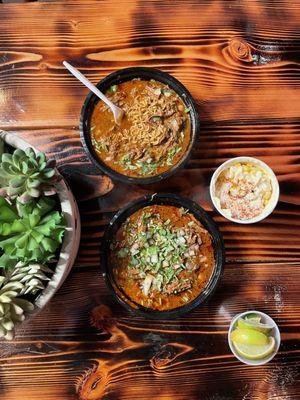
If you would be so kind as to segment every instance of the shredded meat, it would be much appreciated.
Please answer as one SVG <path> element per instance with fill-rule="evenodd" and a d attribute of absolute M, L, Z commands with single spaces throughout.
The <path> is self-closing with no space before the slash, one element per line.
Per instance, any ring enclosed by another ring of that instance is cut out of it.
<path fill-rule="evenodd" d="M 179 293 L 186 290 L 191 288 L 192 285 L 190 281 L 179 281 L 180 280 L 173 282 L 173 283 L 166 286 L 166 293 L 169 294 L 175 293 Z"/>
<path fill-rule="evenodd" d="M 131 94 L 135 96 L 130 105 L 125 101 L 126 93 L 120 90 L 115 93 L 108 93 L 107 95 L 113 103 L 123 106 L 127 118 L 131 123 L 130 128 L 122 131 L 118 130 L 112 130 L 110 138 L 111 145 L 109 150 L 115 155 L 118 149 L 128 147 L 130 150 L 129 154 L 132 160 L 136 161 L 142 159 L 146 161 L 147 157 L 143 157 L 146 149 L 151 149 L 155 148 L 151 153 L 151 158 L 153 162 L 157 162 L 167 155 L 168 151 L 175 146 L 180 145 L 180 138 L 179 133 L 183 127 L 184 117 L 178 107 L 180 105 L 178 96 L 174 95 L 168 97 L 163 95 L 160 88 L 146 86 L 142 92 L 137 92 L 136 88 L 131 89 Z"/>

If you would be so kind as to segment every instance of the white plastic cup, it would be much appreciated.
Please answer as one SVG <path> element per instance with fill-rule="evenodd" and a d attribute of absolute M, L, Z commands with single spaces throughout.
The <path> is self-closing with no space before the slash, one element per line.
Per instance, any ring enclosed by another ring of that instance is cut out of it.
<path fill-rule="evenodd" d="M 273 319 L 268 315 L 262 312 L 254 310 L 250 310 L 236 315 L 232 320 L 229 328 L 228 335 L 228 342 L 230 349 L 236 358 L 240 360 L 243 363 L 248 365 L 255 366 L 263 365 L 269 362 L 274 358 L 278 351 L 280 346 L 281 341 L 281 337 L 279 329 L 277 325 Z M 275 348 L 273 353 L 266 357 L 262 359 L 258 360 L 250 360 L 239 355 L 236 351 L 233 345 L 230 337 L 231 333 L 236 327 L 237 322 L 239 318 L 242 318 L 249 314 L 253 314 L 251 313 L 261 316 L 261 322 L 267 324 L 274 326 L 270 333 L 270 336 L 273 336 L 275 340 Z"/>
<path fill-rule="evenodd" d="M 267 164 L 260 160 L 253 157 L 237 157 L 229 160 L 220 165 L 214 173 L 211 179 L 210 186 L 210 196 L 214 206 L 219 213 L 224 217 L 229 220 L 236 223 L 245 224 L 250 224 L 258 222 L 264 219 L 272 213 L 276 206 L 278 202 L 279 198 L 279 184 L 276 176 L 271 168 Z M 250 219 L 241 220 L 233 218 L 225 213 L 221 209 L 216 201 L 215 188 L 216 183 L 219 176 L 222 172 L 233 164 L 238 162 L 245 163 L 252 163 L 257 165 L 266 171 L 266 172 L 270 178 L 272 186 L 272 195 L 267 205 L 264 209 L 262 213 L 255 217 Z"/>

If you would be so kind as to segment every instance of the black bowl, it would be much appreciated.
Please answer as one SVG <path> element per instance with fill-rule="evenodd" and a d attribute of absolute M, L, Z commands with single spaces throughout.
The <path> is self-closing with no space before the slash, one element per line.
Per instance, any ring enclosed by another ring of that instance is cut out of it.
<path fill-rule="evenodd" d="M 128 69 L 119 70 L 107 76 L 98 83 L 97 87 L 104 93 L 113 85 L 117 84 L 137 78 L 145 80 L 153 79 L 168 85 L 172 89 L 180 96 L 187 108 L 190 108 L 191 130 L 191 138 L 189 146 L 185 154 L 178 163 L 168 170 L 160 174 L 154 176 L 142 178 L 136 177 L 130 177 L 120 173 L 112 169 L 99 159 L 91 142 L 90 131 L 90 125 L 92 113 L 96 104 L 100 101 L 92 92 L 88 94 L 81 111 L 80 122 L 80 136 L 85 150 L 94 164 L 104 173 L 111 177 L 124 183 L 139 184 L 149 184 L 158 182 L 172 175 L 182 168 L 189 158 L 198 136 L 200 125 L 199 118 L 194 101 L 189 91 L 185 88 L 183 84 L 173 77 L 165 72 L 154 68 L 142 67 L 133 67 Z"/>
<path fill-rule="evenodd" d="M 107 228 L 103 239 L 101 260 L 103 271 L 103 275 L 107 285 L 113 295 L 126 309 L 139 315 L 155 319 L 165 319 L 177 317 L 190 311 L 206 301 L 214 292 L 221 277 L 225 260 L 225 251 L 222 237 L 216 224 L 206 211 L 193 201 L 173 194 L 154 194 L 152 195 L 147 195 L 132 202 L 115 214 Z M 207 229 L 211 236 L 214 250 L 215 266 L 211 278 L 202 292 L 192 301 L 183 306 L 166 311 L 153 310 L 139 305 L 131 300 L 116 284 L 109 259 L 110 246 L 118 230 L 128 217 L 141 208 L 157 204 L 164 204 L 187 208 L 203 225 Z"/>

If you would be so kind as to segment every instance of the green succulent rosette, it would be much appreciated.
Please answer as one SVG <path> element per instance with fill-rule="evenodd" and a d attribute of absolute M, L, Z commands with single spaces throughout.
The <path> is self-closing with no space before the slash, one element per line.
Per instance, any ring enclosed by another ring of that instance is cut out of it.
<path fill-rule="evenodd" d="M 37 201 L 32 201 L 28 203 L 24 204 L 17 202 L 15 206 L 9 203 L 4 197 L 0 197 L 0 247 L 4 252 L 8 256 L 12 259 L 16 259 L 23 262 L 35 261 L 40 262 L 45 262 L 51 260 L 55 255 L 56 250 L 61 245 L 65 229 L 65 221 L 63 215 L 54 209 L 56 203 L 54 199 L 42 197 Z"/>
<path fill-rule="evenodd" d="M 31 199 L 40 197 L 42 195 L 49 195 L 55 193 L 55 188 L 53 185 L 58 178 L 54 167 L 56 162 L 53 160 L 47 161 L 44 153 L 38 152 L 37 153 L 31 148 L 27 148 L 26 150 L 16 149 L 12 154 L 8 153 L 3 153 L 1 156 L 0 169 L 0 176 L 1 194 L 13 199 L 17 198 L 20 202 L 25 203 L 29 202 Z"/>

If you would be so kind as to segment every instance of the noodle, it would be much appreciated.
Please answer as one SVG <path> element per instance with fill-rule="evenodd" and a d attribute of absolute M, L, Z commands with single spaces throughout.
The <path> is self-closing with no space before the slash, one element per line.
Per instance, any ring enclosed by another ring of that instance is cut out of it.
<path fill-rule="evenodd" d="M 95 108 L 92 118 L 92 125 L 94 129 L 91 132 L 92 140 L 98 155 L 104 161 L 112 168 L 128 175 L 139 176 L 154 175 L 168 169 L 180 160 L 187 148 L 190 137 L 190 119 L 184 104 L 178 95 L 167 86 L 158 82 L 134 80 L 120 84 L 116 91 L 107 94 L 111 101 L 121 107 L 125 112 L 125 117 L 120 126 L 116 125 L 107 106 L 102 103 Z"/>

